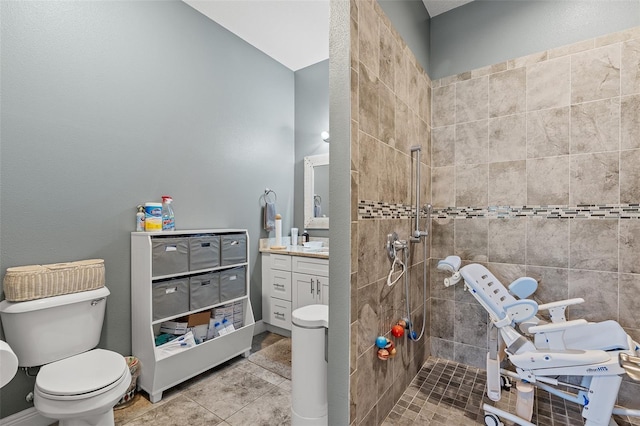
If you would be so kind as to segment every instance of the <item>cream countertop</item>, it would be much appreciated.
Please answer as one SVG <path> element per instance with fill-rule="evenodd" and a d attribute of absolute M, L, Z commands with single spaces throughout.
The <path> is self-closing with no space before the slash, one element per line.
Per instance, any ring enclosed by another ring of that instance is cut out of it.
<path fill-rule="evenodd" d="M 289 245 L 289 237 L 282 237 L 284 249 L 271 249 L 271 246 L 275 243 L 273 238 L 265 239 L 267 238 L 260 239 L 259 246 L 259 252 L 266 253 L 281 254 L 295 256 L 311 257 L 325 259 L 329 259 L 329 255 L 328 248 L 329 250 L 328 238 L 311 238 L 311 241 L 323 241 L 323 247 L 319 250 L 326 250 L 324 251 L 318 251 L 318 249 L 312 249 L 306 248 L 300 245 L 294 246 Z"/>

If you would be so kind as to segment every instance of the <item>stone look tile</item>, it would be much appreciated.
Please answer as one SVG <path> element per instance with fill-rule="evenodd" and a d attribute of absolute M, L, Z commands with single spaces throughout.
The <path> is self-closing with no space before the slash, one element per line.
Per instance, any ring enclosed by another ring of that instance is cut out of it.
<path fill-rule="evenodd" d="M 547 50 L 542 52 L 538 52 L 533 54 L 520 57 L 507 61 L 508 69 L 514 69 L 528 66 L 547 61 L 548 57 Z"/>
<path fill-rule="evenodd" d="M 631 219 L 621 219 L 619 226 L 619 248 L 620 262 L 619 269 L 621 273 L 627 273 L 640 274 L 640 221 Z"/>
<path fill-rule="evenodd" d="M 409 152 L 411 146 L 416 145 L 416 137 L 417 135 L 415 125 L 416 124 L 414 119 L 415 115 L 408 107 L 407 105 L 398 98 L 396 98 L 396 114 L 395 118 L 396 134 L 396 139 L 395 148 L 403 152 Z"/>
<path fill-rule="evenodd" d="M 476 303 L 456 303 L 455 310 L 454 342 L 480 347 L 486 347 L 487 343 L 487 324 L 488 316 L 485 309 L 478 303 L 474 301 Z"/>
<path fill-rule="evenodd" d="M 618 274 L 610 272 L 575 270 L 569 270 L 569 298 L 575 298 L 580 297 L 584 298 L 585 303 L 571 306 L 571 317 L 576 319 L 581 318 L 591 321 L 618 320 Z"/>
<path fill-rule="evenodd" d="M 487 132 L 488 120 L 482 120 L 455 125 L 455 155 L 456 164 L 476 164 L 488 162 L 488 136 Z"/>
<path fill-rule="evenodd" d="M 640 27 L 636 27 L 629 28 L 629 29 L 608 34 L 595 38 L 595 47 L 610 45 L 616 43 L 623 42 L 628 40 L 640 38 Z"/>
<path fill-rule="evenodd" d="M 509 161 L 489 164 L 488 202 L 490 206 L 500 205 L 498 206 L 511 205 L 525 205 L 527 201 L 527 184 L 526 161 Z"/>
<path fill-rule="evenodd" d="M 570 239 L 569 256 L 570 268 L 577 269 L 618 272 L 618 220 L 614 219 L 575 219 L 570 221 Z"/>
<path fill-rule="evenodd" d="M 445 359 L 454 359 L 454 343 L 450 340 L 442 339 L 434 337 L 431 337 L 431 350 L 432 356 Z"/>
<path fill-rule="evenodd" d="M 473 367 L 486 367 L 486 344 L 481 347 L 473 346 L 455 342 L 454 345 L 454 361 Z M 444 423 L 448 425 L 448 422 Z"/>
<path fill-rule="evenodd" d="M 621 62 L 620 49 L 618 45 L 611 45 L 584 52 L 578 53 L 571 56 L 571 103 L 578 103 L 614 97 L 620 95 L 620 70 Z"/>
<path fill-rule="evenodd" d="M 451 300 L 437 299 L 432 298 L 431 301 L 431 310 L 430 310 L 432 318 L 431 325 L 431 336 L 438 339 L 453 340 L 454 338 L 455 310 L 455 302 Z"/>
<path fill-rule="evenodd" d="M 221 418 L 226 419 L 247 405 L 253 402 L 268 391 L 276 386 L 251 374 L 240 371 L 237 369 L 232 369 L 214 377 L 201 385 L 192 387 L 184 391 L 184 395 Z"/>
<path fill-rule="evenodd" d="M 565 268 L 554 268 L 534 266 L 526 266 L 526 276 L 532 277 L 538 281 L 538 287 L 535 293 L 537 299 L 543 303 L 549 303 L 555 301 L 568 299 L 568 278 L 569 270 Z"/>
<path fill-rule="evenodd" d="M 527 205 L 569 205 L 570 173 L 569 169 L 570 161 L 569 156 L 560 156 L 527 160 Z"/>
<path fill-rule="evenodd" d="M 359 77 L 358 72 L 359 68 L 357 65 L 355 68 L 351 68 L 351 110 L 350 108 L 352 122 L 358 122 L 359 118 Z"/>
<path fill-rule="evenodd" d="M 526 100 L 526 71 L 524 67 L 489 75 L 489 117 L 497 117 L 524 112 L 526 109 L 525 98 Z"/>
<path fill-rule="evenodd" d="M 358 258 L 358 287 L 360 288 L 378 280 L 382 274 L 382 264 L 386 268 L 387 263 L 383 263 L 384 256 L 382 240 L 379 230 L 379 220 L 368 219 L 358 221 L 358 244 L 357 249 L 359 253 Z"/>
<path fill-rule="evenodd" d="M 381 141 L 394 147 L 396 143 L 395 138 L 396 133 L 395 124 L 395 114 L 396 98 L 393 92 L 388 87 L 383 84 L 379 84 L 378 87 L 379 111 L 378 115 L 379 119 L 377 135 Z"/>
<path fill-rule="evenodd" d="M 463 261 L 466 260 L 477 262 L 486 262 L 488 259 L 488 221 L 483 219 L 456 219 L 455 222 L 454 246 L 456 255 L 460 256 Z"/>
<path fill-rule="evenodd" d="M 565 219 L 556 219 L 552 220 L 541 218 L 527 218 L 526 254 L 527 252 L 526 264 L 542 266 L 567 268 L 569 259 L 569 220 Z"/>
<path fill-rule="evenodd" d="M 451 85 L 439 87 L 432 90 L 432 120 L 433 120 L 432 124 L 433 128 L 455 124 L 456 110 L 456 88 L 455 84 L 451 84 Z"/>
<path fill-rule="evenodd" d="M 432 170 L 432 203 L 434 207 L 448 207 L 457 205 L 456 204 L 455 173 L 455 167 L 434 167 Z"/>
<path fill-rule="evenodd" d="M 612 153 L 602 153 L 586 154 L 571 156 L 570 205 L 584 204 L 614 204 L 619 202 L 619 165 L 618 152 Z"/>
<path fill-rule="evenodd" d="M 456 123 L 460 123 L 484 119 L 488 118 L 488 77 L 483 77 L 462 82 L 456 84 Z"/>
<path fill-rule="evenodd" d="M 571 154 L 611 151 L 616 151 L 619 149 L 620 119 L 620 98 L 614 98 L 605 100 L 574 105 L 571 108 Z"/>
<path fill-rule="evenodd" d="M 620 156 L 620 203 L 637 203 L 640 199 L 640 149 L 634 149 L 636 150 L 621 151 Z"/>
<path fill-rule="evenodd" d="M 518 114 L 489 120 L 489 162 L 496 162 L 518 160 L 524 160 L 526 157 L 527 146 L 526 123 L 526 114 Z"/>
<path fill-rule="evenodd" d="M 455 181 L 456 187 L 456 201 L 455 205 L 458 207 L 473 206 L 486 206 L 488 202 L 488 164 L 476 164 L 478 165 L 456 166 L 456 177 Z"/>
<path fill-rule="evenodd" d="M 376 78 L 379 74 L 379 59 L 380 55 L 379 30 L 379 20 L 371 2 L 360 2 L 358 10 L 358 36 L 359 40 L 358 49 L 358 57 L 362 64 L 366 66 Z"/>
<path fill-rule="evenodd" d="M 275 387 L 266 394 L 225 420 L 230 426 L 241 426 L 251 424 L 276 424 L 281 425 L 290 424 L 291 420 L 291 391 L 286 391 L 277 387 Z"/>
<path fill-rule="evenodd" d="M 622 95 L 636 94 L 640 94 L 640 38 L 622 43 L 621 83 L 621 87 Z"/>
<path fill-rule="evenodd" d="M 619 319 L 620 323 L 623 327 L 640 328 L 640 317 L 638 313 L 640 309 L 640 301 L 637 296 L 640 294 L 640 275 L 634 274 L 620 274 L 619 288 L 620 294 L 619 301 L 620 299 L 620 317 Z"/>
<path fill-rule="evenodd" d="M 528 111 L 569 106 L 571 97 L 570 76 L 570 57 L 564 57 L 528 66 L 527 69 L 527 109 Z"/>
<path fill-rule="evenodd" d="M 450 166 L 455 164 L 455 126 L 446 126 L 432 129 L 432 165 L 435 167 Z"/>
<path fill-rule="evenodd" d="M 359 194 L 359 199 L 364 200 L 371 200 L 375 201 L 379 200 L 379 167 L 382 163 L 383 155 L 381 144 L 377 140 L 365 133 L 360 132 L 359 139 L 359 153 L 360 157 L 359 164 L 359 180 L 358 184 Z"/>
<path fill-rule="evenodd" d="M 433 258 L 442 259 L 454 252 L 454 220 L 449 218 L 445 219 L 441 219 L 433 218 L 432 220 L 431 235 L 431 257 Z"/>
<path fill-rule="evenodd" d="M 488 246 L 488 259 L 491 262 L 525 264 L 525 239 L 527 222 L 521 218 L 510 218 L 508 219 L 489 219 Z"/>
<path fill-rule="evenodd" d="M 356 8 L 355 13 L 355 18 L 353 12 L 350 21 L 350 44 L 351 54 L 350 63 L 352 68 L 358 68 L 359 56 L 359 39 L 358 28 L 357 15 L 358 13 Z"/>
<path fill-rule="evenodd" d="M 395 62 L 394 58 L 396 46 L 396 43 L 389 28 L 382 24 L 379 29 L 380 34 L 379 47 L 379 77 L 382 82 L 392 90 L 394 90 L 395 76 Z"/>
<path fill-rule="evenodd" d="M 357 375 L 356 382 L 356 393 L 355 397 L 356 401 L 357 411 L 356 416 L 359 425 L 367 413 L 375 406 L 378 396 L 376 391 L 376 375 L 371 373 L 374 371 L 374 366 L 377 361 L 376 349 L 372 347 L 358 359 L 358 369 L 355 374 Z"/>
<path fill-rule="evenodd" d="M 640 95 L 634 95 L 630 96 L 626 96 L 621 98 L 621 144 L 620 149 L 631 149 L 640 148 Z"/>
<path fill-rule="evenodd" d="M 548 52 L 548 58 L 551 59 L 593 49 L 595 44 L 593 39 L 587 40 L 564 46 L 558 48 L 550 49 Z"/>
<path fill-rule="evenodd" d="M 179 396 L 169 401 L 152 409 L 141 416 L 125 424 L 129 426 L 146 425 L 150 424 L 162 426 L 180 426 L 185 424 L 192 425 L 214 425 L 221 424 L 223 420 L 215 415 L 192 400 L 183 396 Z"/>
<path fill-rule="evenodd" d="M 379 114 L 379 91 L 378 86 L 379 82 L 376 76 L 361 64 L 359 71 L 359 90 L 358 94 L 359 100 L 359 116 L 358 118 L 360 130 L 372 136 L 377 137 L 378 132 Z"/>
<path fill-rule="evenodd" d="M 358 358 L 371 348 L 380 332 L 379 328 L 380 324 L 379 312 L 380 306 L 380 299 L 377 291 L 378 287 L 376 283 L 372 283 L 363 287 L 360 287 L 358 291 L 358 310 L 357 333 L 357 350 L 356 355 Z"/>
<path fill-rule="evenodd" d="M 545 157 L 563 155 L 569 154 L 569 149 L 570 107 L 564 107 L 530 112 L 527 115 L 527 158 Z"/>

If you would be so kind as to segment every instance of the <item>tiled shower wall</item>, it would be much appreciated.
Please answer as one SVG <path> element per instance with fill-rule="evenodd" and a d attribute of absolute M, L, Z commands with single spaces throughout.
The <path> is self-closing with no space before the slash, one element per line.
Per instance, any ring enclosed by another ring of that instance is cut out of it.
<path fill-rule="evenodd" d="M 453 253 L 465 261 L 484 263 L 505 285 L 521 276 L 532 276 L 540 282 L 537 297 L 544 302 L 583 296 L 586 302 L 570 309 L 569 316 L 594 321 L 616 319 L 635 339 L 640 340 L 640 101 L 640 28 L 636 28 L 494 65 L 432 82 L 432 194 L 437 213 L 432 222 L 431 351 L 435 355 L 482 368 L 487 348 L 487 315 L 477 302 L 459 286 L 444 289 L 442 273 L 434 271 L 437 260 Z M 640 407 L 640 385 L 623 382 L 622 401 Z"/>
<path fill-rule="evenodd" d="M 351 87 L 351 126 L 352 244 L 353 249 L 351 271 L 351 331 L 350 424 L 380 424 L 414 377 L 429 354 L 429 324 L 427 320 L 425 335 L 418 343 L 390 336 L 390 327 L 405 314 L 405 293 L 402 279 L 391 287 L 385 285 L 391 263 L 384 248 L 387 234 L 396 232 L 401 239 L 409 239 L 411 227 L 411 206 L 415 205 L 415 186 L 414 177 L 415 157 L 411 156 L 410 147 L 422 145 L 421 166 L 421 204 L 430 202 L 430 87 L 429 79 L 375 1 L 351 0 Z M 422 326 L 423 303 L 428 303 L 429 294 L 423 295 L 422 285 L 425 247 L 421 244 L 410 244 L 409 272 L 411 283 L 412 318 L 419 333 Z M 386 336 L 397 344 L 397 356 L 386 361 L 378 360 L 375 340 L 378 335 Z"/>

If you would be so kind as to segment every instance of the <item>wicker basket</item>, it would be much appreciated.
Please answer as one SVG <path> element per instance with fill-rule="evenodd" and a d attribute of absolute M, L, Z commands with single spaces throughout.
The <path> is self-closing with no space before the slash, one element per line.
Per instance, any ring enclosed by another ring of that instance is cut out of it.
<path fill-rule="evenodd" d="M 104 286 L 105 280 L 104 259 L 90 259 L 81 261 L 44 265 L 33 265 L 8 268 L 4 277 L 3 286 L 5 297 L 8 301 L 15 302 L 24 301 L 84 291 L 96 289 Z"/>

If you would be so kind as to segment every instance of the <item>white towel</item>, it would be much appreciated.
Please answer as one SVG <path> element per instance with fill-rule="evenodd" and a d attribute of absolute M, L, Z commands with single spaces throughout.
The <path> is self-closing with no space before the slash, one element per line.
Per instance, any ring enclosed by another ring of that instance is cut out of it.
<path fill-rule="evenodd" d="M 266 202 L 264 209 L 264 230 L 271 231 L 275 229 L 275 220 L 276 212 L 275 203 Z"/>

